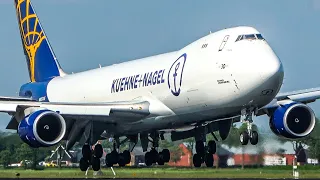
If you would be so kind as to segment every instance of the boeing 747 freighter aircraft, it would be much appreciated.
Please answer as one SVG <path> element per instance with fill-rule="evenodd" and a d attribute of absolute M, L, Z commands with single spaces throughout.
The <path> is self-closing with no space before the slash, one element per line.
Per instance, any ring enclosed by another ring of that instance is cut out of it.
<path fill-rule="evenodd" d="M 158 146 L 159 140 L 164 138 L 164 133 L 171 133 L 172 141 L 193 137 L 196 141 L 196 153 L 193 158 L 193 165 L 198 168 L 203 162 L 209 167 L 213 167 L 213 155 L 216 151 L 216 145 L 215 141 L 206 142 L 205 135 L 212 132 L 218 132 L 222 140 L 227 139 L 232 123 L 240 121 L 247 124 L 248 129 L 239 135 L 241 143 L 245 146 L 249 142 L 254 145 L 258 143 L 258 133 L 252 130 L 253 117 L 268 114 L 270 127 L 274 133 L 282 137 L 294 139 L 304 137 L 310 134 L 315 125 L 315 114 L 306 104 L 314 101 L 320 97 L 320 89 L 314 89 L 278 94 L 283 82 L 284 73 L 282 63 L 259 31 L 251 27 L 237 27 L 225 29 L 208 35 L 176 51 L 73 74 L 66 74 L 60 66 L 37 16 L 29 0 L 14 0 L 23 47 L 29 71 L 30 81 L 22 86 L 19 92 L 19 97 L 0 97 L 0 111 L 12 116 L 7 128 L 16 130 L 23 141 L 32 147 L 45 147 L 52 146 L 65 139 L 67 151 L 77 142 L 83 145 L 82 152 L 83 156 L 80 161 L 80 169 L 84 171 L 90 166 L 96 171 L 100 169 L 100 159 L 103 155 L 102 146 L 96 142 L 101 139 L 112 138 L 114 143 L 114 150 L 106 156 L 106 163 L 109 167 L 115 165 L 124 166 L 130 162 L 130 153 L 139 139 L 145 152 L 145 163 L 149 166 L 155 163 L 162 165 L 170 160 L 170 153 L 168 149 L 159 150 Z M 130 149 L 120 152 L 119 148 L 125 140 L 130 142 Z M 123 142 L 118 139 L 125 137 Z"/>

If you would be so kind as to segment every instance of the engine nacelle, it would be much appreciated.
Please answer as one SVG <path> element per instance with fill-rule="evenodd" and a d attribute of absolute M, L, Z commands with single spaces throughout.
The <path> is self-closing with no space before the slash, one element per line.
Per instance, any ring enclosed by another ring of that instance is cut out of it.
<path fill-rule="evenodd" d="M 315 126 L 315 122 L 316 120 L 315 115 L 312 109 L 306 105 L 305 104 L 297 103 L 290 103 L 292 104 L 287 104 L 277 108 L 274 112 L 272 116 L 270 118 L 270 122 L 269 122 L 271 130 L 277 135 L 280 136 L 287 138 L 294 139 L 305 137 L 311 133 Z"/>
<path fill-rule="evenodd" d="M 60 142 L 63 138 L 66 132 L 66 124 L 64 119 L 59 113 L 49 110 L 38 110 L 25 117 L 19 124 L 18 129 L 18 133 L 21 139 L 30 146 L 35 148 L 40 147 L 47 147 L 52 146 Z"/>

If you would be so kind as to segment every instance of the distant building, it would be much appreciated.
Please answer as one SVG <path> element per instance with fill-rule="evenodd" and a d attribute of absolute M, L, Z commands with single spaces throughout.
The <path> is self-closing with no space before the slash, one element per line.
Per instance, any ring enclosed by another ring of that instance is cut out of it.
<path fill-rule="evenodd" d="M 167 164 L 170 166 L 191 166 L 192 164 L 191 158 L 192 154 L 184 144 L 180 144 L 179 146 L 182 151 L 183 151 L 184 155 L 182 157 L 181 155 L 181 160 L 176 163 L 171 161 Z"/>

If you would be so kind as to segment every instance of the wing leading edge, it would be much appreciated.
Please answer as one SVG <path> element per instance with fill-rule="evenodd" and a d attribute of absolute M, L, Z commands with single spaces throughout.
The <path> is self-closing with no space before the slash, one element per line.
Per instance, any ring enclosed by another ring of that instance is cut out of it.
<path fill-rule="evenodd" d="M 17 124 L 27 115 L 35 111 L 42 109 L 46 109 L 51 110 L 57 112 L 61 115 L 66 119 L 89 120 L 100 121 L 108 123 L 108 122 L 113 123 L 116 119 L 126 123 L 135 122 L 144 118 L 149 117 L 161 115 L 167 115 L 172 114 L 172 111 L 159 101 L 154 99 L 148 99 L 148 100 L 140 98 L 139 100 L 115 102 L 101 103 L 62 103 L 42 102 L 30 101 L 25 99 L 13 98 L 0 98 L 0 112 L 7 113 L 13 116 L 6 129 L 17 129 Z"/>
<path fill-rule="evenodd" d="M 271 102 L 260 109 L 257 115 L 265 115 L 268 110 L 269 109 L 273 109 L 285 104 L 287 104 L 293 102 L 297 102 L 307 104 L 313 102 L 314 102 L 318 99 L 320 99 L 320 87 L 316 87 L 318 88 L 313 88 L 302 90 L 288 92 L 280 93 L 274 98 Z"/>

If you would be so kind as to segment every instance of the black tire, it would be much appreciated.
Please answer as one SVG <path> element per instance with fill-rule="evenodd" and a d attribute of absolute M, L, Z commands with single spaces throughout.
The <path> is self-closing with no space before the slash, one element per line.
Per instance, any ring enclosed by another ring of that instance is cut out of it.
<path fill-rule="evenodd" d="M 126 165 L 126 161 L 125 157 L 123 153 L 120 153 L 119 155 L 119 159 L 118 164 L 120 167 L 124 167 Z"/>
<path fill-rule="evenodd" d="M 248 132 L 245 131 L 241 133 L 240 136 L 240 143 L 243 145 L 247 145 L 249 140 L 249 137 Z"/>
<path fill-rule="evenodd" d="M 159 154 L 156 149 L 153 148 L 150 152 L 151 154 L 150 159 L 151 157 L 152 163 L 157 163 L 159 158 Z"/>
<path fill-rule="evenodd" d="M 95 157 L 100 158 L 103 156 L 103 148 L 101 144 L 97 144 L 97 146 L 96 144 L 93 152 Z"/>
<path fill-rule="evenodd" d="M 91 160 L 92 168 L 94 171 L 99 171 L 100 169 L 100 158 L 94 157 L 96 156 L 92 156 Z"/>
<path fill-rule="evenodd" d="M 194 154 L 193 157 L 193 163 L 194 167 L 198 167 L 196 168 L 201 167 L 202 161 L 202 156 L 198 154 Z"/>
<path fill-rule="evenodd" d="M 124 150 L 126 151 L 123 151 L 123 153 L 125 160 L 125 164 L 129 164 L 131 161 L 131 155 L 129 151 L 128 150 Z"/>
<path fill-rule="evenodd" d="M 88 169 L 89 165 L 89 164 L 88 160 L 82 157 L 80 160 L 79 164 L 81 172 L 82 171 L 86 171 Z"/>
<path fill-rule="evenodd" d="M 89 161 L 91 157 L 91 152 L 92 154 L 90 146 L 88 144 L 84 144 L 86 145 L 83 145 L 82 150 L 82 154 L 83 158 Z"/>
<path fill-rule="evenodd" d="M 214 161 L 213 154 L 209 153 L 206 153 L 205 159 L 205 163 L 207 167 L 213 167 Z"/>
<path fill-rule="evenodd" d="M 204 143 L 201 141 L 197 141 L 196 144 L 196 150 L 197 154 L 201 156 L 202 157 L 203 157 L 205 152 Z"/>
<path fill-rule="evenodd" d="M 106 156 L 105 161 L 107 167 L 112 167 L 113 166 L 113 162 L 111 160 L 111 155 L 109 152 Z"/>
<path fill-rule="evenodd" d="M 258 142 L 258 133 L 256 131 L 252 131 L 252 137 L 250 138 L 250 142 L 252 145 L 256 145 Z"/>
<path fill-rule="evenodd" d="M 162 152 L 164 162 L 169 162 L 170 160 L 170 151 L 167 149 L 163 149 Z"/>
<path fill-rule="evenodd" d="M 164 165 L 165 163 L 164 159 L 163 152 L 159 152 L 158 165 Z"/>
<path fill-rule="evenodd" d="M 145 155 L 145 162 L 146 166 L 151 166 L 152 164 L 152 160 L 150 151 L 149 153 L 148 151 Z"/>
<path fill-rule="evenodd" d="M 118 163 L 119 157 L 119 153 L 115 150 L 113 150 L 110 154 L 110 163 L 114 164 L 113 165 Z"/>
<path fill-rule="evenodd" d="M 208 152 L 211 154 L 215 154 L 216 152 L 216 142 L 212 140 L 211 139 L 208 143 Z"/>

